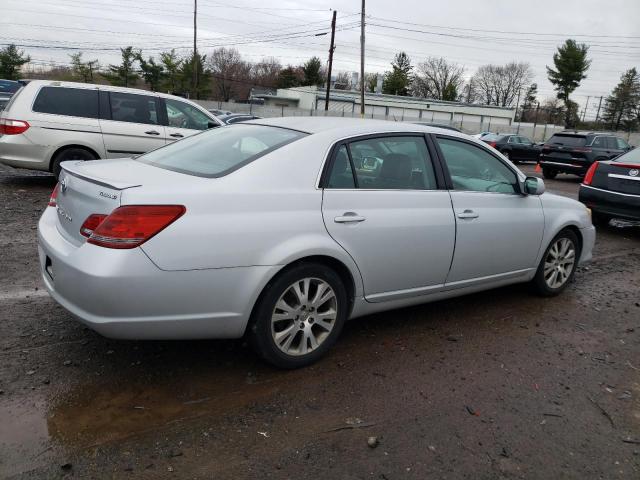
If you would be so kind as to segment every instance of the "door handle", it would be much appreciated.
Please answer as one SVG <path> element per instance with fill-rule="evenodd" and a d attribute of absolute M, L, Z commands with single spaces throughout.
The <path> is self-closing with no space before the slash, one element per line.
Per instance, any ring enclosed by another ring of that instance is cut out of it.
<path fill-rule="evenodd" d="M 357 215 L 356 213 L 352 212 L 347 212 L 342 215 L 343 216 L 338 216 L 334 218 L 334 222 L 337 223 L 357 223 L 365 221 L 365 217 Z"/>
<path fill-rule="evenodd" d="M 145 134 L 150 135 L 160 135 L 160 133 L 159 132 L 154 130 L 149 130 L 151 131 L 146 131 Z"/>
<path fill-rule="evenodd" d="M 181 138 L 182 138 L 185 136 L 179 133 L 174 133 L 169 135 L 172 137 Z"/>
<path fill-rule="evenodd" d="M 467 209 L 457 214 L 457 217 L 461 219 L 469 219 L 478 218 L 479 214 L 471 209 Z"/>

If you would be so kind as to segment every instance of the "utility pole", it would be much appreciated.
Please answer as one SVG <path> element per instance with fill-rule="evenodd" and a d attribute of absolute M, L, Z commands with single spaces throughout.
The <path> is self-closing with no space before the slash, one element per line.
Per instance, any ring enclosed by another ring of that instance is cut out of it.
<path fill-rule="evenodd" d="M 602 99 L 603 101 L 603 96 L 600 96 L 597 113 L 596 116 L 595 122 L 597 128 L 597 124 L 599 119 L 599 114 L 601 109 Z"/>
<path fill-rule="evenodd" d="M 582 120 L 583 124 L 585 122 L 586 112 L 589 104 L 590 96 L 588 96 L 587 99 L 584 110 L 583 111 L 583 116 Z"/>
<path fill-rule="evenodd" d="M 332 71 L 333 53 L 335 49 L 334 41 L 335 35 L 336 17 L 337 13 L 335 9 L 333 12 L 331 27 L 331 40 L 329 52 L 329 59 L 327 77 L 326 95 L 325 102 L 325 111 L 328 111 L 329 103 L 330 90 Z"/>
<path fill-rule="evenodd" d="M 468 88 L 466 103 L 470 103 L 471 98 L 472 80 L 471 78 L 470 80 L 467 87 L 468 87 L 467 90 Z"/>
<path fill-rule="evenodd" d="M 365 73 L 364 68 L 365 70 L 365 0 L 362 0 L 361 15 L 361 63 L 360 74 L 361 78 L 360 93 L 361 107 L 360 109 L 361 117 L 364 118 L 365 110 L 365 81 L 364 77 Z"/>
<path fill-rule="evenodd" d="M 521 91 L 521 88 L 519 88 L 517 97 L 516 106 L 514 117 L 517 120 L 518 109 Z M 518 120 L 517 135 L 519 132 L 521 120 L 521 118 L 519 122 Z"/>
<path fill-rule="evenodd" d="M 192 86 L 194 97 L 197 97 L 198 73 L 198 64 L 197 41 L 197 0 L 194 0 L 194 13 L 193 22 L 194 26 L 193 35 L 193 71 Z"/>

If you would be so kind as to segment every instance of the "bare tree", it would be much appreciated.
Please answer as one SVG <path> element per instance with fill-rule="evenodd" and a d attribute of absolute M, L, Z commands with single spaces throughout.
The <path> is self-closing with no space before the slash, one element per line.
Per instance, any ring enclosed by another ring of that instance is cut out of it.
<path fill-rule="evenodd" d="M 443 58 L 429 57 L 423 62 L 418 64 L 417 71 L 413 78 L 412 91 L 415 96 L 441 100 L 449 100 L 453 101 L 458 100 L 462 93 L 462 88 L 464 84 L 464 67 L 455 63 L 449 62 Z"/>
<path fill-rule="evenodd" d="M 532 69 L 528 63 L 520 63 L 512 62 L 503 66 L 495 65 L 487 65 L 481 66 L 471 79 L 476 93 L 478 102 L 490 105 L 509 107 L 514 105 L 519 91 L 529 84 L 533 77 Z"/>
<path fill-rule="evenodd" d="M 265 57 L 252 66 L 252 79 L 257 85 L 267 87 L 276 87 L 279 74 L 283 67 L 279 60 L 274 57 Z"/>
<path fill-rule="evenodd" d="M 217 97 L 225 101 L 229 101 L 233 96 L 247 96 L 251 82 L 251 65 L 247 62 L 243 60 L 238 49 L 221 47 L 214 50 L 208 61 L 208 66 L 211 72 L 213 79 L 214 91 Z"/>

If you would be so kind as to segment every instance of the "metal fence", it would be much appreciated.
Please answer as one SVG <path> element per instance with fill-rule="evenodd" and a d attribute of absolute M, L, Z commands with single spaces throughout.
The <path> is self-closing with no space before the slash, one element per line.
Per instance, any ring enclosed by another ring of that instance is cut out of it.
<path fill-rule="evenodd" d="M 458 120 L 436 120 L 437 123 L 453 126 L 468 134 L 476 134 L 483 131 L 508 134 L 518 134 L 537 142 L 545 141 L 555 133 L 566 129 L 562 126 L 551 124 L 539 124 L 514 122 L 510 125 L 505 123 L 494 123 L 489 119 L 482 123 L 475 120 L 471 115 L 465 115 Z M 204 108 L 226 110 L 236 113 L 246 113 L 266 118 L 290 116 L 318 116 L 339 117 L 360 118 L 359 112 L 340 110 L 319 110 L 311 109 L 307 110 L 293 107 L 278 107 L 217 101 L 197 100 Z M 365 118 L 370 118 L 393 121 L 402 121 L 409 122 L 419 120 L 415 118 L 407 118 L 397 115 L 385 115 L 368 113 Z M 614 133 L 620 137 L 626 139 L 630 144 L 640 146 L 640 133 L 634 132 L 619 131 Z"/>

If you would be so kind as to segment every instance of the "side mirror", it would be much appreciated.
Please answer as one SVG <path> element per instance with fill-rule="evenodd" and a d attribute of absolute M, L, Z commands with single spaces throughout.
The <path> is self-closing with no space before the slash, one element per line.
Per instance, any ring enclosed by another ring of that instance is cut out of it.
<path fill-rule="evenodd" d="M 210 129 L 215 128 L 221 126 L 217 123 L 212 121 L 209 121 L 207 125 L 207 129 Z"/>
<path fill-rule="evenodd" d="M 529 195 L 542 195 L 546 189 L 543 180 L 539 178 L 535 177 L 527 177 L 524 182 L 523 187 L 523 193 Z"/>

